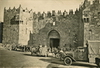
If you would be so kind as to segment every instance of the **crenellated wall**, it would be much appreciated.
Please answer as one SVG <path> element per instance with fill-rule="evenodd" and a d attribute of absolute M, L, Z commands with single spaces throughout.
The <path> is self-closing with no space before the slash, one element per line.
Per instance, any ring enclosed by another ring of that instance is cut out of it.
<path fill-rule="evenodd" d="M 60 10 L 56 12 L 55 10 L 50 11 L 46 12 L 33 12 L 32 10 L 24 9 L 20 6 L 17 8 L 14 7 L 13 9 L 9 8 L 9 9 L 4 8 L 4 15 L 3 32 L 3 43 L 9 44 L 13 44 L 13 43 L 17 44 L 26 45 L 38 46 L 40 44 L 44 45 L 51 46 L 50 42 L 55 42 L 50 40 L 56 38 L 56 41 L 58 41 L 60 47 L 62 47 L 66 44 L 72 47 L 73 48 L 75 48 L 79 46 L 86 46 L 88 40 L 100 40 L 100 5 L 99 0 L 94 0 L 92 5 L 91 3 L 90 5 L 90 1 L 86 0 L 83 1 L 85 2 L 81 5 L 80 5 L 79 9 L 76 9 L 76 11 L 70 10 L 67 13 L 65 9 L 63 12 Z M 82 55 L 85 57 L 87 57 L 87 53 Z M 85 60 L 88 58 L 81 58 Z"/>
<path fill-rule="evenodd" d="M 4 22 L 3 27 L 4 25 L 3 30 L 3 43 L 10 44 L 16 43 L 14 44 L 28 45 L 29 37 L 31 32 L 32 34 L 33 30 L 33 12 L 31 9 L 30 12 L 27 8 L 25 9 L 22 8 L 21 5 L 17 8 L 14 7 L 13 9 L 9 8 L 9 9 L 4 8 Z"/>
<path fill-rule="evenodd" d="M 77 15 L 80 14 L 80 11 L 77 10 L 74 13 L 73 10 L 70 10 L 69 13 L 68 12 L 66 12 L 66 10 L 64 12 L 62 12 L 59 10 L 58 12 L 56 12 L 53 10 L 52 12 L 49 11 L 46 13 L 46 12 L 41 13 L 39 12 L 37 14 L 35 12 L 33 13 L 33 20 L 34 20 L 34 32 L 36 33 L 36 32 L 38 32 L 38 30 L 39 30 L 45 26 L 45 24 L 47 24 L 47 23 L 53 23 L 54 21 L 59 21 L 63 19 L 65 19 L 69 17 L 69 19 L 74 16 L 81 16 L 81 15 Z M 39 23 L 40 21 L 41 23 Z M 78 13 L 79 12 L 79 13 Z M 76 17 L 77 18 L 77 17 Z"/>
<path fill-rule="evenodd" d="M 57 12 L 54 10 L 46 12 L 36 12 L 38 13 L 31 11 L 33 10 L 24 9 L 20 6 L 17 8 L 14 7 L 13 9 L 9 8 L 8 10 L 6 9 L 4 9 L 4 27 L 3 32 L 4 30 L 3 35 L 3 43 L 15 43 L 23 45 L 33 45 L 44 44 L 49 45 L 49 43 L 47 39 L 48 35 L 49 32 L 53 30 L 56 30 L 60 35 L 60 44 L 61 46 L 65 44 L 70 44 L 74 47 L 77 46 L 81 46 L 83 45 L 84 37 L 84 24 L 82 18 L 82 13 L 84 9 L 88 6 L 89 6 L 90 2 L 89 2 L 86 0 L 85 1 L 79 8 L 80 9 L 76 9 L 76 11 L 70 10 L 69 9 L 69 13 L 68 11 L 67 13 L 65 9 L 62 13 L 61 10 L 57 11 Z M 44 39 L 44 43 L 43 41 L 42 39 Z"/>
<path fill-rule="evenodd" d="M 34 32 L 33 37 L 33 45 L 37 45 L 41 44 L 44 45 L 48 45 L 49 47 L 50 42 L 48 40 L 48 35 L 50 31 L 55 30 L 59 33 L 60 37 L 60 46 L 62 46 L 66 44 L 70 45 L 70 43 L 72 47 L 80 46 L 84 45 L 82 44 L 83 42 L 83 36 L 82 38 L 83 33 L 83 26 L 81 13 L 82 13 L 81 11 L 82 9 L 78 10 L 76 10 L 74 14 L 72 9 L 71 11 L 70 9 L 69 13 L 65 11 L 64 12 L 58 11 L 57 14 L 54 10 L 51 12 L 46 12 L 48 13 L 43 12 L 43 14 L 39 12 L 39 13 L 36 14 L 35 12 L 33 15 L 34 16 L 33 19 L 34 19 L 33 26 L 33 34 Z M 82 29 L 80 29 L 81 27 Z"/>
<path fill-rule="evenodd" d="M 18 44 L 18 39 L 19 33 L 18 35 L 19 29 L 19 25 L 18 27 L 19 21 L 18 20 L 19 18 L 20 6 L 17 8 L 14 7 L 13 9 L 9 8 L 9 9 L 4 8 L 4 17 L 3 30 L 3 43 L 7 44 L 11 44 L 14 43 Z"/>

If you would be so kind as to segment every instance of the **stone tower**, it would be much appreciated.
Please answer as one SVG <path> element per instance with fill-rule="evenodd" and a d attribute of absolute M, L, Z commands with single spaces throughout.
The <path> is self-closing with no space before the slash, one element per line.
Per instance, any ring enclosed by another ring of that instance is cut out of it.
<path fill-rule="evenodd" d="M 32 22 L 33 24 L 32 19 L 33 17 L 32 10 L 30 11 L 26 9 L 24 10 L 21 6 L 21 5 L 17 8 L 14 7 L 13 9 L 9 8 L 8 11 L 5 7 L 4 10 L 4 17 L 3 32 L 3 43 L 6 44 L 16 44 L 27 45 L 29 40 L 29 34 L 32 33 Z"/>
<path fill-rule="evenodd" d="M 86 46 L 87 45 L 89 40 L 92 41 L 98 41 L 96 40 L 100 41 L 100 35 L 99 37 L 100 33 L 100 19 L 99 21 L 100 15 L 99 16 L 100 11 L 100 7 L 99 9 L 100 5 L 99 0 L 95 0 L 92 2 L 94 3 L 89 5 L 83 10 L 83 14 L 82 18 L 83 16 L 84 28 L 84 46 Z"/>
<path fill-rule="evenodd" d="M 28 37 L 30 37 L 30 33 L 33 33 L 33 13 L 31 9 L 30 11 L 26 8 L 27 9 L 23 9 L 21 6 L 20 11 L 20 19 L 21 21 L 19 23 L 19 44 L 24 45 L 28 45 L 28 42 L 30 38 Z"/>
<path fill-rule="evenodd" d="M 20 10 L 20 6 L 17 8 L 13 7 L 15 8 L 12 9 L 9 7 L 8 11 L 5 7 L 4 10 L 4 17 L 3 30 L 3 43 L 6 44 L 12 44 L 13 43 L 18 44 L 19 30 L 19 18 Z"/>

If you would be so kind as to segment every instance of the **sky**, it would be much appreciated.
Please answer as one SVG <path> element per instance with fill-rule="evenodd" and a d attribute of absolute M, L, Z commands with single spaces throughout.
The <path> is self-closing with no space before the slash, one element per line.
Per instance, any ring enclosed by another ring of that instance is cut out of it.
<path fill-rule="evenodd" d="M 4 8 L 5 6 L 7 10 L 9 7 L 13 8 L 15 6 L 17 9 L 19 6 L 19 5 L 23 6 L 21 7 L 25 9 L 26 7 L 28 10 L 32 10 L 31 9 L 36 12 L 40 12 L 38 11 L 42 12 L 45 11 L 45 12 L 54 10 L 57 11 L 59 10 L 64 11 L 64 10 L 69 11 L 71 9 L 73 9 L 75 12 L 76 8 L 79 8 L 79 4 L 80 5 L 85 1 L 83 0 L 0 0 L 0 22 L 3 22 L 3 20 Z M 88 0 L 91 1 L 93 0 Z"/>

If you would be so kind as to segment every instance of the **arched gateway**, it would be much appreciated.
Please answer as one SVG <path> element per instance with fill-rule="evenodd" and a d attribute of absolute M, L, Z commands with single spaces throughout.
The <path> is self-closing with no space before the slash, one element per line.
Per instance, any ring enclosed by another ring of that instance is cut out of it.
<path fill-rule="evenodd" d="M 49 32 L 48 37 L 48 45 L 52 48 L 56 47 L 57 49 L 59 45 L 60 47 L 60 37 L 59 33 L 55 30 L 53 30 Z"/>

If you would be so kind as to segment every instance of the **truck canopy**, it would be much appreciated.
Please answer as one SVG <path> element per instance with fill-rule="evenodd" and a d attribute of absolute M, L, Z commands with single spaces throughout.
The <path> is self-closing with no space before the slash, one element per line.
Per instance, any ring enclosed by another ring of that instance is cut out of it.
<path fill-rule="evenodd" d="M 95 63 L 95 59 L 96 57 L 100 57 L 100 41 L 94 40 L 90 41 L 89 39 L 88 42 L 88 54 L 89 62 Z"/>

